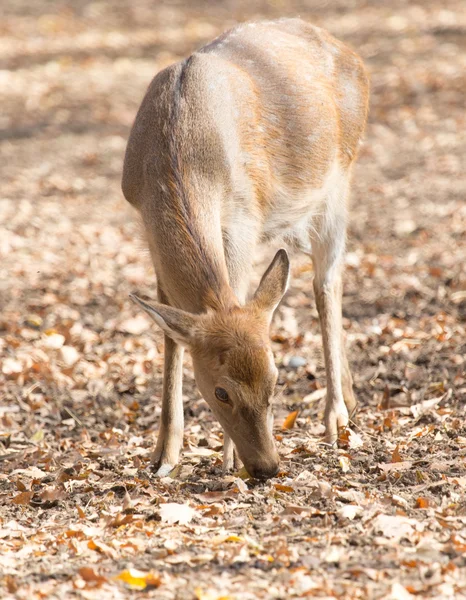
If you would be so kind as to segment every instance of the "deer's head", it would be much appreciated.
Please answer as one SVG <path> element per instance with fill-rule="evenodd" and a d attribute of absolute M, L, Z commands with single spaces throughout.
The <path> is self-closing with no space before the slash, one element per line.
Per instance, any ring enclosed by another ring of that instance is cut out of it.
<path fill-rule="evenodd" d="M 272 433 L 273 416 L 271 403 L 278 374 L 270 347 L 269 328 L 273 313 L 287 289 L 289 273 L 289 261 L 285 250 L 280 250 L 265 273 L 252 299 L 244 306 L 238 305 L 197 315 L 161 304 L 149 304 L 133 295 L 133 298 L 154 320 L 168 336 L 191 351 L 196 382 L 200 391 L 225 430 L 235 444 L 240 457 L 251 476 L 264 479 L 272 477 L 278 472 L 279 460 Z"/>

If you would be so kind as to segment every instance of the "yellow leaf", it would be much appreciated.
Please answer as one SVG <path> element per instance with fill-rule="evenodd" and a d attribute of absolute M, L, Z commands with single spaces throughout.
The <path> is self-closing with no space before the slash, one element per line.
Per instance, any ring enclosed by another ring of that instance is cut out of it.
<path fill-rule="evenodd" d="M 344 473 L 348 472 L 350 468 L 350 460 L 345 456 L 340 456 L 339 458 L 339 462 L 342 470 Z"/>
<path fill-rule="evenodd" d="M 161 582 L 160 576 L 153 572 L 145 572 L 134 569 L 127 569 L 118 574 L 115 578 L 117 580 L 123 581 L 126 585 L 132 589 L 142 590 L 149 586 L 154 587 L 158 587 Z"/>
<path fill-rule="evenodd" d="M 42 441 L 44 438 L 44 431 L 41 429 L 39 429 L 30 439 L 30 441 L 34 443 L 38 443 Z"/>
<path fill-rule="evenodd" d="M 235 534 L 229 534 L 231 535 L 223 536 L 225 535 L 221 535 L 214 537 L 211 541 L 212 545 L 217 546 L 224 543 L 229 542 L 234 543 L 243 542 L 243 543 L 248 541 L 242 537 Z"/>
<path fill-rule="evenodd" d="M 235 475 L 241 479 L 243 480 L 247 479 L 251 479 L 251 475 L 247 472 L 246 468 L 243 466 Z"/>
<path fill-rule="evenodd" d="M 240 536 L 233 534 L 231 535 L 230 535 L 223 540 L 226 542 L 242 542 L 246 541 Z"/>
<path fill-rule="evenodd" d="M 292 429 L 294 427 L 299 411 L 292 411 L 286 418 L 283 423 L 282 428 L 286 430 Z"/>

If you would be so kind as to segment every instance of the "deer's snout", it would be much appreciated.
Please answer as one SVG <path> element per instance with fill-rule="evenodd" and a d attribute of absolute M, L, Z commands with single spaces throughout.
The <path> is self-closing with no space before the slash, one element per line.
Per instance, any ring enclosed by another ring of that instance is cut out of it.
<path fill-rule="evenodd" d="M 274 477 L 279 471 L 279 465 L 278 461 L 272 465 L 265 467 L 260 466 L 251 468 L 247 468 L 249 474 L 253 477 L 257 479 L 264 480 Z"/>

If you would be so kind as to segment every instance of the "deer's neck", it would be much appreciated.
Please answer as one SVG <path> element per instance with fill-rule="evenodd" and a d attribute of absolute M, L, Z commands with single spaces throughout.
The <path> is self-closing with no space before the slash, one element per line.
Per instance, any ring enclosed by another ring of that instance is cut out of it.
<path fill-rule="evenodd" d="M 221 310 L 239 304 L 229 284 L 229 278 L 225 260 L 219 215 L 204 197 L 203 206 L 196 204 L 202 201 L 202 196 L 194 201 L 189 195 L 182 193 L 177 189 L 164 196 L 163 200 L 156 203 L 156 212 L 148 217 L 144 216 L 151 254 L 154 262 L 159 283 L 172 305 L 191 312 L 200 313 L 210 309 Z"/>

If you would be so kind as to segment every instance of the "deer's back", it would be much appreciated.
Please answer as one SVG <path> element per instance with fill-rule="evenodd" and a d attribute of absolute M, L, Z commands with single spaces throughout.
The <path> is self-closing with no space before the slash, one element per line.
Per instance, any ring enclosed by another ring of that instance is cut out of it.
<path fill-rule="evenodd" d="M 165 187 L 179 193 L 181 186 L 186 188 L 183 202 L 188 211 L 199 213 L 199 204 L 208 216 L 218 202 L 242 202 L 246 209 L 261 215 L 266 221 L 268 213 L 305 211 L 304 204 L 312 199 L 312 190 L 322 190 L 334 169 L 347 170 L 355 156 L 367 115 L 368 84 L 363 65 L 358 56 L 323 30 L 297 19 L 245 24 L 227 32 L 184 61 L 166 69 L 154 79 L 143 102 L 131 135 L 126 156 L 123 189 L 128 200 L 137 204 L 141 197 L 157 190 L 163 195 Z M 221 212 L 228 214 L 228 205 Z M 160 209 L 168 204 L 161 201 Z"/>

